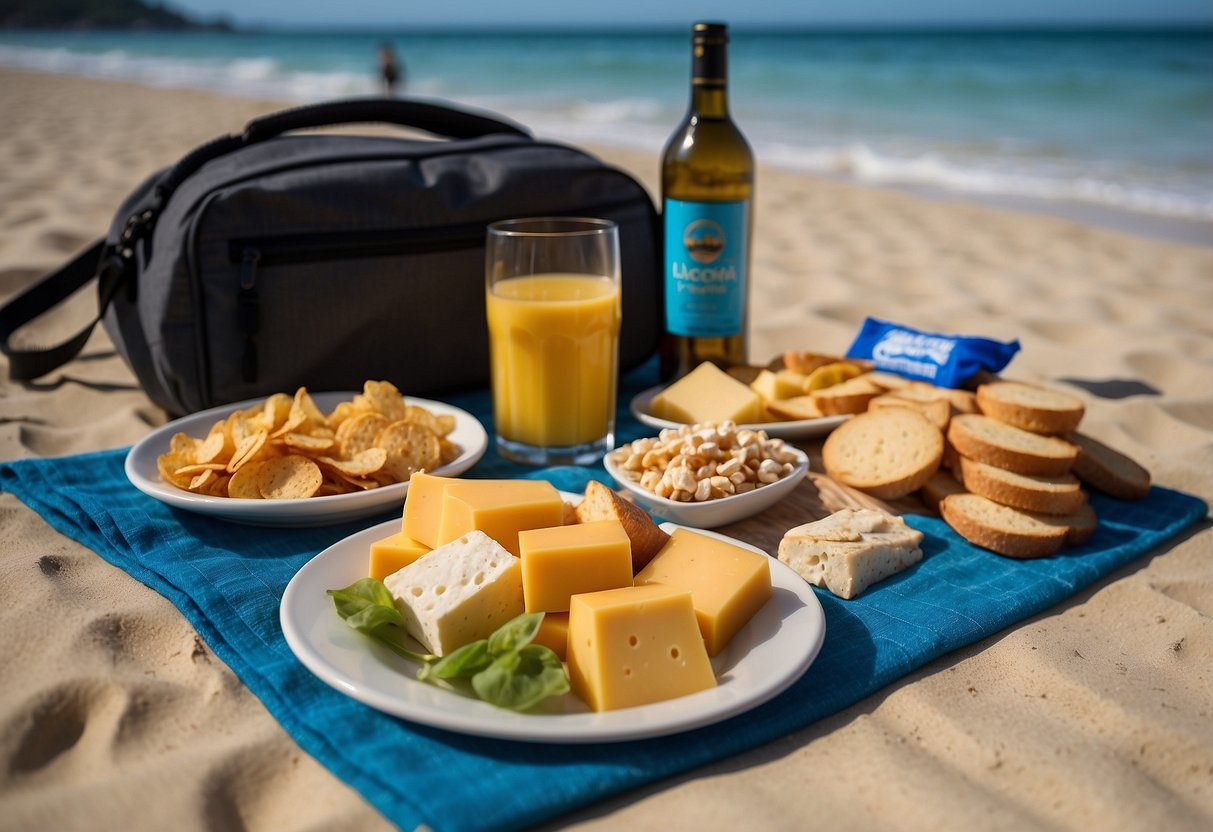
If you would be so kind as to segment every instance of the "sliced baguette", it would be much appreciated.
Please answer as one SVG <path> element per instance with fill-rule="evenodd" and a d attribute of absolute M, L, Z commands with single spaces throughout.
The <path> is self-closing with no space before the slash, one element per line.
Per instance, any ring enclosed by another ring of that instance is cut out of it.
<path fill-rule="evenodd" d="M 1052 515 L 1068 515 L 1086 503 L 1086 493 L 1082 490 L 1080 481 L 1070 473 L 1054 477 L 1036 476 L 1016 473 L 961 456 L 960 461 L 961 478 L 966 489 L 1001 504 L 1028 511 Z"/>
<path fill-rule="evenodd" d="M 927 401 L 943 399 L 949 402 L 957 413 L 975 413 L 980 412 L 976 402 L 975 394 L 971 391 L 967 390 L 939 387 L 926 382 L 918 381 L 913 381 L 898 390 L 899 395 L 906 397 Z"/>
<path fill-rule="evenodd" d="M 870 401 L 886 391 L 862 375 L 847 381 L 814 391 L 811 395 L 816 405 L 824 415 L 843 415 L 861 413 L 866 410 Z"/>
<path fill-rule="evenodd" d="M 919 547 L 924 535 L 907 525 L 902 518 L 869 509 L 843 509 L 823 519 L 796 527 L 786 532 L 779 546 L 778 558 L 812 584 L 826 588 L 836 596 L 846 599 L 854 598 L 873 584 L 894 574 L 921 560 L 923 553 Z"/>
<path fill-rule="evenodd" d="M 764 402 L 764 408 L 773 420 L 800 420 L 821 418 L 825 416 L 817 406 L 812 396 L 804 395 L 786 399 L 769 401 Z"/>
<path fill-rule="evenodd" d="M 1150 492 L 1151 477 L 1147 470 L 1129 457 L 1086 435 L 1075 432 L 1066 437 L 1080 449 L 1073 469 L 1075 474 L 1090 487 L 1120 499 L 1135 500 L 1143 498 Z"/>
<path fill-rule="evenodd" d="M 896 499 L 918 490 L 939 467 L 943 454 L 943 437 L 941 431 L 922 415 L 908 408 L 890 408 L 856 415 L 833 431 L 822 446 L 822 458 L 827 474 L 837 481 L 882 499 Z"/>
<path fill-rule="evenodd" d="M 941 468 L 927 480 L 918 492 L 925 505 L 938 513 L 940 504 L 944 498 L 950 495 L 965 492 L 965 487 L 951 474 Z"/>
<path fill-rule="evenodd" d="M 637 572 L 645 566 L 668 541 L 670 536 L 656 525 L 647 512 L 600 482 L 590 481 L 586 488 L 584 498 L 574 509 L 578 523 L 586 523 L 614 519 L 621 524 L 631 543 L 633 572 Z"/>
<path fill-rule="evenodd" d="M 1019 382 L 998 381 L 977 387 L 976 400 L 981 412 L 995 419 L 1031 432 L 1046 435 L 1061 435 L 1076 430 L 1085 412 L 1085 406 L 1081 399 L 1068 393 Z"/>
<path fill-rule="evenodd" d="M 946 430 L 953 409 L 949 402 L 944 399 L 922 400 L 904 397 L 895 391 L 878 396 L 868 403 L 868 411 L 890 407 L 906 407 L 916 410 L 926 417 L 942 431 Z"/>
<path fill-rule="evenodd" d="M 940 515 L 956 532 L 973 544 L 1011 558 L 1034 558 L 1051 556 L 1060 551 L 1067 542 L 1068 526 L 1058 523 L 1051 517 L 1038 515 L 1001 505 L 979 495 L 966 493 L 949 495 L 940 504 Z"/>
<path fill-rule="evenodd" d="M 1084 504 L 1072 513 L 1054 518 L 1056 522 L 1063 524 L 1067 527 L 1066 544 L 1072 546 L 1079 546 L 1086 542 L 1094 533 L 1097 527 L 1097 516 L 1089 504 Z"/>
<path fill-rule="evenodd" d="M 959 414 L 950 421 L 947 437 L 960 455 L 1000 468 L 1025 474 L 1048 476 L 1057 476 L 1069 472 L 1078 454 L 1078 447 L 1059 438 L 1039 435 L 1004 423 L 982 414 Z"/>

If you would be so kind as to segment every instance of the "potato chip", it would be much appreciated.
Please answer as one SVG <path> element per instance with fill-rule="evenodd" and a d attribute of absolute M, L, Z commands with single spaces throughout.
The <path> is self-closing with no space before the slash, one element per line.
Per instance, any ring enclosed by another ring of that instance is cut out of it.
<path fill-rule="evenodd" d="M 182 476 L 191 477 L 207 470 L 218 471 L 223 471 L 226 467 L 226 463 L 195 463 L 182 466 L 175 471 L 175 476 Z"/>
<path fill-rule="evenodd" d="M 223 455 L 226 447 L 226 436 L 222 423 L 217 423 L 211 430 L 205 440 L 195 450 L 194 457 L 197 462 L 210 462 Z"/>
<path fill-rule="evenodd" d="M 175 453 L 188 454 L 192 459 L 201 442 L 196 438 L 188 435 L 184 433 L 178 432 L 170 440 L 170 452 Z"/>
<path fill-rule="evenodd" d="M 445 437 L 454 431 L 456 425 L 456 421 L 454 416 L 450 414 L 441 414 L 436 416 L 436 432 L 441 437 Z"/>
<path fill-rule="evenodd" d="M 415 405 L 407 405 L 402 421 L 415 423 L 423 426 L 428 430 L 436 435 L 440 435 L 436 417 L 429 411 L 422 407 Z"/>
<path fill-rule="evenodd" d="M 336 440 L 330 436 L 308 434 L 292 432 L 284 435 L 281 440 L 283 444 L 290 448 L 312 454 L 319 453 L 329 450 L 336 444 Z"/>
<path fill-rule="evenodd" d="M 257 484 L 263 499 L 297 499 L 311 497 L 316 493 L 322 483 L 323 477 L 319 468 L 311 459 L 298 455 L 288 455 L 264 462 L 258 467 Z"/>
<path fill-rule="evenodd" d="M 340 457 L 350 458 L 368 448 L 376 446 L 376 440 L 378 436 L 389 424 L 389 420 L 384 416 L 376 412 L 368 412 L 357 415 L 345 422 L 339 432 Z"/>
<path fill-rule="evenodd" d="M 275 393 L 266 399 L 262 412 L 263 418 L 262 427 L 271 432 L 280 428 L 291 415 L 293 401 L 292 397 L 284 393 Z"/>
<path fill-rule="evenodd" d="M 367 449 L 348 459 L 338 459 L 327 456 L 319 456 L 316 461 L 322 463 L 339 472 L 352 476 L 369 475 L 383 468 L 387 458 L 387 452 L 382 448 L 375 447 Z"/>
<path fill-rule="evenodd" d="M 389 423 L 404 418 L 406 407 L 404 397 L 392 383 L 387 381 L 374 381 L 368 380 L 364 385 L 363 394 L 375 409 L 387 419 Z"/>
<path fill-rule="evenodd" d="M 258 473 L 263 463 L 256 462 L 241 467 L 232 474 L 227 484 L 227 496 L 239 499 L 263 499 L 258 484 Z"/>
<path fill-rule="evenodd" d="M 439 464 L 444 466 L 450 464 L 462 454 L 462 450 L 460 446 L 444 437 L 440 437 L 439 442 Z"/>
<path fill-rule="evenodd" d="M 336 429 L 348 419 L 358 413 L 351 401 L 343 401 L 338 404 L 327 418 L 327 425 L 332 429 Z"/>
<path fill-rule="evenodd" d="M 206 486 L 214 481 L 217 476 L 214 470 L 208 469 L 193 477 L 188 486 L 188 490 L 197 492 L 203 490 Z"/>
<path fill-rule="evenodd" d="M 296 392 L 291 410 L 292 416 L 297 412 L 302 413 L 304 418 L 303 425 L 322 425 L 326 424 L 326 418 L 315 403 L 305 387 L 300 387 Z"/>
<path fill-rule="evenodd" d="M 431 470 L 438 466 L 441 452 L 439 438 L 432 430 L 416 422 L 408 421 L 400 421 L 388 426 L 378 437 L 377 444 L 387 452 L 387 458 L 383 467 L 399 481 L 408 481 L 413 473 L 424 470 Z"/>
<path fill-rule="evenodd" d="M 166 482 L 184 490 L 188 488 L 192 476 L 178 476 L 176 472 L 187 465 L 193 464 L 193 454 L 185 454 L 181 452 L 171 452 L 157 457 L 157 466 L 162 479 Z"/>
<path fill-rule="evenodd" d="M 227 469 L 230 473 L 234 473 L 242 466 L 255 459 L 265 445 L 268 439 L 268 432 L 263 429 L 246 437 L 236 449 L 227 465 Z"/>

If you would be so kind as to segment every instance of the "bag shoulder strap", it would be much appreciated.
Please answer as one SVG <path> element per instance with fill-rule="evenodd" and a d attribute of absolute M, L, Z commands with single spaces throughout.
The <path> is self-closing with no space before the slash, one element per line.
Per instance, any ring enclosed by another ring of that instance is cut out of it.
<path fill-rule="evenodd" d="M 121 264 L 100 261 L 106 244 L 102 238 L 69 262 L 32 285 L 0 307 L 0 351 L 9 358 L 9 377 L 16 381 L 28 381 L 49 373 L 77 356 L 104 315 L 109 303 L 120 284 Z M 74 336 L 55 346 L 47 348 L 15 348 L 10 340 L 17 330 L 66 300 L 96 277 L 100 280 L 97 316 Z"/>

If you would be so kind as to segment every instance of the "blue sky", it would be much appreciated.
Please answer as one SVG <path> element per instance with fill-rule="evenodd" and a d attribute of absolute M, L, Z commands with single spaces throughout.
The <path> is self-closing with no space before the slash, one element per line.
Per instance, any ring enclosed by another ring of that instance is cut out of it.
<path fill-rule="evenodd" d="M 335 3 L 308 3 L 297 0 L 169 0 L 169 5 L 205 17 L 221 15 L 240 23 L 303 26 L 390 26 L 583 24 L 630 25 L 684 24 L 697 19 L 723 19 L 734 25 L 864 25 L 1034 23 L 1148 23 L 1191 22 L 1213 23 L 1213 3 L 1208 0 L 1019 0 L 997 3 L 974 0 L 731 0 L 610 0 L 604 3 L 573 0 L 449 0 L 442 2 L 407 0 L 345 0 Z"/>

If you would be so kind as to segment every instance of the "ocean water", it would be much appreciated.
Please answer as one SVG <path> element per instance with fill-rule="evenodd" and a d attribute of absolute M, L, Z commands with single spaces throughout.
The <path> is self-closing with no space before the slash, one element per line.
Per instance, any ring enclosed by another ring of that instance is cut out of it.
<path fill-rule="evenodd" d="M 762 32 L 734 30 L 730 56 L 732 110 L 763 163 L 875 184 L 936 190 L 963 195 L 1051 201 L 1203 223 L 1213 222 L 1213 31 L 1006 31 Z M 0 65 L 303 102 L 377 92 L 376 47 L 391 41 L 407 69 L 405 92 L 496 110 L 550 138 L 628 146 L 656 154 L 687 107 L 689 66 L 688 31 L 615 32 L 189 33 L 0 33 Z"/>

